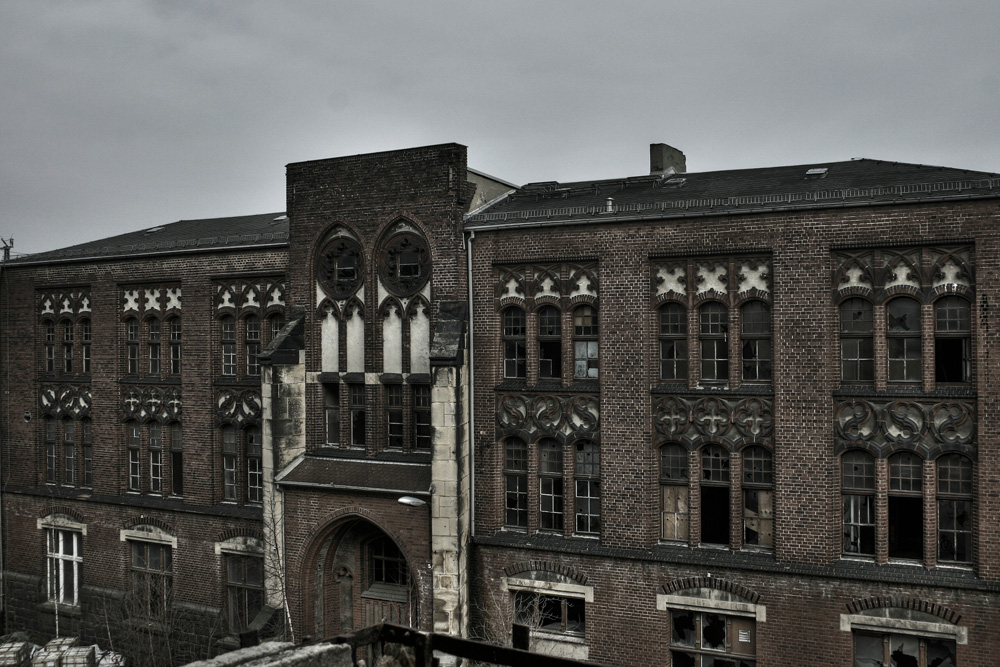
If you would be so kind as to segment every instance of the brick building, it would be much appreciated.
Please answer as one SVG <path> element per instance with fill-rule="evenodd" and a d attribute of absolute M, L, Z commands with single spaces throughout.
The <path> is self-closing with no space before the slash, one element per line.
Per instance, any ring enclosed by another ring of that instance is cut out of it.
<path fill-rule="evenodd" d="M 107 599 L 126 600 L 147 617 L 182 608 L 231 646 L 246 627 L 272 631 L 287 621 L 298 638 L 327 636 L 383 619 L 454 634 L 507 635 L 515 620 L 530 626 L 534 649 L 613 664 L 799 665 L 805 652 L 821 664 L 990 665 L 993 628 L 1000 626 L 999 343 L 994 303 L 1000 302 L 1000 175 L 872 160 L 687 174 L 682 153 L 664 145 L 651 146 L 650 175 L 614 180 L 513 186 L 468 169 L 464 146 L 448 145 L 288 165 L 286 213 L 178 223 L 9 262 L 3 268 L 3 562 L 6 626 L 52 632 L 57 616 L 85 637 L 105 636 Z"/>

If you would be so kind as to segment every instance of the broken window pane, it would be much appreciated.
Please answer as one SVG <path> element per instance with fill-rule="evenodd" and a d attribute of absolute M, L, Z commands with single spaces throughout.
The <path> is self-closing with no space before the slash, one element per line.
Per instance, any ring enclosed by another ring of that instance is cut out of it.
<path fill-rule="evenodd" d="M 676 610 L 671 612 L 672 633 L 671 638 L 671 643 L 676 645 L 687 646 L 694 646 L 696 625 L 695 622 L 696 616 L 695 612 L 684 610 Z"/>
<path fill-rule="evenodd" d="M 725 617 L 715 614 L 702 614 L 702 647 L 706 649 L 717 650 L 725 650 L 726 646 L 726 621 Z"/>

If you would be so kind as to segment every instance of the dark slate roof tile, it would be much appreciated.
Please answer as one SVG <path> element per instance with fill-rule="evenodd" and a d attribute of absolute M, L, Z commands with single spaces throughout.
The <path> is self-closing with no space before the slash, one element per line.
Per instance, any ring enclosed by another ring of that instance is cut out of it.
<path fill-rule="evenodd" d="M 914 164 L 858 159 L 842 162 L 693 173 L 683 173 L 568 183 L 546 182 L 528 184 L 492 206 L 466 218 L 466 228 L 499 227 L 565 221 L 612 221 L 619 219 L 683 217 L 713 213 L 733 214 L 806 207 L 810 208 L 960 198 L 976 196 L 1000 197 L 1000 174 Z"/>
<path fill-rule="evenodd" d="M 126 256 L 131 257 L 185 251 L 209 251 L 244 246 L 262 246 L 287 245 L 289 226 L 288 217 L 281 212 L 210 219 L 184 220 L 57 250 L 23 256 L 11 261 L 11 265 L 108 259 Z"/>

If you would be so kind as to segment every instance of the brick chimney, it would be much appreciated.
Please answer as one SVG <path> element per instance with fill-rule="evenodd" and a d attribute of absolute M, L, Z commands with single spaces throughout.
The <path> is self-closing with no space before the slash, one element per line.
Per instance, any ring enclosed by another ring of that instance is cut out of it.
<path fill-rule="evenodd" d="M 650 144 L 650 174 L 663 174 L 667 172 L 678 173 L 685 173 L 686 169 L 686 159 L 683 152 L 666 144 L 660 143 Z"/>

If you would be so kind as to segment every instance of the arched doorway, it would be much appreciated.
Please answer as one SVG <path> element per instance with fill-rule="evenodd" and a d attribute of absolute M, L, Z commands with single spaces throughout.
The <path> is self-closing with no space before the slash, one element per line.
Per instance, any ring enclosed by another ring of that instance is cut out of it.
<path fill-rule="evenodd" d="M 353 518 L 335 525 L 317 540 L 312 567 L 306 579 L 312 579 L 312 587 L 306 591 L 307 605 L 307 618 L 311 618 L 311 629 L 316 637 L 327 637 L 383 622 L 415 627 L 418 617 L 416 587 L 408 561 L 396 541 L 377 526 L 365 519 Z"/>

